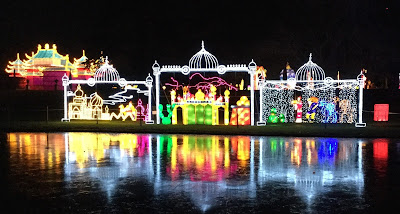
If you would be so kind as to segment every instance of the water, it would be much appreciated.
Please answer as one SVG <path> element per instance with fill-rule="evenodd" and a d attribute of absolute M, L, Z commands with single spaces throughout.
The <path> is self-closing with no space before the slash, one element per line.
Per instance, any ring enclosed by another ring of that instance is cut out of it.
<path fill-rule="evenodd" d="M 2 208 L 9 208 L 11 213 L 181 213 L 380 213 L 389 212 L 389 207 L 396 210 L 400 195 L 400 139 L 358 139 L 230 136 L 192 135 L 77 133 L 10 133 L 0 135 L 0 152 Z"/>

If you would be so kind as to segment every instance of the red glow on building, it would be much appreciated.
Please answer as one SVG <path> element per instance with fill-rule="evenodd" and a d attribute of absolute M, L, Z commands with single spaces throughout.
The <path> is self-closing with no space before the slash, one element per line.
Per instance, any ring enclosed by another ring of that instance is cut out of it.
<path fill-rule="evenodd" d="M 86 67 L 83 63 L 88 60 L 83 50 L 83 55 L 78 59 L 74 59 L 73 63 L 70 62 L 69 54 L 64 55 L 58 54 L 57 47 L 54 43 L 51 49 L 48 44 L 45 44 L 44 49 L 39 43 L 36 54 L 33 51 L 31 55 L 25 54 L 26 59 L 21 60 L 19 54 L 17 54 L 17 59 L 9 62 L 5 70 L 11 78 L 17 78 L 20 80 L 16 89 L 45 90 L 63 90 L 61 78 L 65 73 L 71 79 L 86 80 L 93 76 L 94 71 Z"/>

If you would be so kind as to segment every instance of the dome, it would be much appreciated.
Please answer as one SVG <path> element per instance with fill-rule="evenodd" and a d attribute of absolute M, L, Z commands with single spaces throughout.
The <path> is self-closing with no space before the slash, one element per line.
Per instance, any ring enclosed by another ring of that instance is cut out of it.
<path fill-rule="evenodd" d="M 90 103 L 90 104 L 92 107 L 97 106 L 102 106 L 103 104 L 103 99 L 96 93 L 95 93 L 91 96 Z"/>
<path fill-rule="evenodd" d="M 296 73 L 296 80 L 315 80 L 313 81 L 319 80 L 323 80 L 325 79 L 325 75 L 324 71 L 321 67 L 316 64 L 312 62 L 312 55 L 310 52 L 309 61 L 299 68 Z"/>
<path fill-rule="evenodd" d="M 75 97 L 79 98 L 83 97 L 84 93 L 81 88 L 80 84 L 79 83 L 75 92 Z"/>
<path fill-rule="evenodd" d="M 119 81 L 120 79 L 119 73 L 118 72 L 112 65 L 108 64 L 108 61 L 107 56 L 105 62 L 98 70 L 97 69 L 94 75 L 94 79 L 97 81 Z"/>
<path fill-rule="evenodd" d="M 204 49 L 204 41 L 202 41 L 202 46 L 201 50 L 194 55 L 189 61 L 189 67 L 192 69 L 203 69 L 201 68 L 210 69 L 215 69 L 219 66 L 218 61 L 216 57 Z"/>

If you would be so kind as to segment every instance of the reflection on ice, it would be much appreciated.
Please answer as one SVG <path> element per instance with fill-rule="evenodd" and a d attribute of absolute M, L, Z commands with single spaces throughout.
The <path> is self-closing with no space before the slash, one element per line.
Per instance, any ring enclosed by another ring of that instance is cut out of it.
<path fill-rule="evenodd" d="M 27 166 L 34 160 L 38 160 L 41 168 L 54 168 L 63 171 L 66 189 L 80 189 L 76 186 L 91 186 L 85 184 L 92 183 L 101 186 L 101 190 L 106 194 L 111 204 L 114 197 L 122 197 L 116 192 L 127 181 L 143 181 L 154 191 L 153 196 L 161 198 L 167 195 L 181 195 L 188 199 L 203 212 L 219 205 L 222 199 L 227 198 L 231 200 L 256 200 L 262 188 L 272 183 L 294 189 L 300 198 L 308 205 L 314 203 L 319 196 L 329 193 L 336 186 L 343 186 L 357 194 L 362 194 L 364 186 L 363 161 L 365 142 L 352 139 L 317 138 L 265 137 L 190 135 L 112 134 L 96 133 L 55 133 L 51 134 L 12 133 L 8 135 L 12 155 L 24 161 Z M 374 165 L 382 177 L 386 175 L 388 154 L 388 140 L 378 139 L 373 142 Z"/>
<path fill-rule="evenodd" d="M 66 134 L 67 149 L 66 156 L 68 160 L 65 165 L 65 180 L 69 182 L 75 182 L 80 179 L 84 183 L 88 176 L 92 179 L 100 181 L 104 190 L 105 190 L 109 199 L 110 199 L 118 184 L 119 179 L 131 176 L 135 177 L 140 176 L 146 177 L 151 182 L 154 173 L 152 171 L 151 135 L 119 134 L 74 133 Z"/>
<path fill-rule="evenodd" d="M 306 202 L 311 203 L 315 196 L 330 190 L 329 187 L 337 184 L 341 185 L 345 185 L 360 192 L 364 184 L 364 178 L 362 170 L 362 143 L 347 142 L 343 138 L 340 144 L 337 139 L 329 138 L 306 139 L 302 138 L 279 138 L 279 140 L 275 138 L 260 138 L 260 161 L 258 175 L 258 184 L 263 185 L 271 181 L 276 181 L 293 183 L 295 189 L 303 196 Z M 290 156 L 290 160 L 286 158 Z"/>

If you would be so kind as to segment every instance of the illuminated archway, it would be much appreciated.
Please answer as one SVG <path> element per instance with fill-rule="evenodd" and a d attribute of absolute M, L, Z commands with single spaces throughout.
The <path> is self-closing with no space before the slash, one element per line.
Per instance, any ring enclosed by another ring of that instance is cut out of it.
<path fill-rule="evenodd" d="M 72 111 L 71 114 L 68 114 L 68 96 L 75 96 L 75 100 L 77 97 L 77 91 L 74 93 L 68 90 L 69 85 L 77 85 L 80 89 L 80 85 L 84 85 L 86 84 L 91 87 L 95 86 L 97 84 L 117 84 L 121 87 L 125 87 L 125 91 L 122 91 L 110 96 L 111 100 L 104 100 L 95 93 L 94 96 L 96 96 L 98 106 L 93 106 L 94 111 L 92 111 L 92 119 L 99 119 L 99 115 L 103 114 L 99 103 L 107 102 L 112 105 L 115 105 L 116 103 L 125 102 L 128 97 L 120 94 L 126 92 L 127 89 L 134 90 L 139 94 L 140 93 L 148 97 L 148 106 L 147 115 L 145 118 L 145 122 L 148 124 L 153 124 L 151 106 L 151 91 L 153 79 L 149 74 L 145 81 L 130 81 L 120 78 L 118 71 L 109 64 L 107 57 L 106 58 L 105 63 L 97 70 L 93 77 L 86 80 L 70 80 L 66 74 L 62 78 L 63 85 L 64 89 L 64 116 L 61 121 L 70 121 L 70 119 L 77 119 L 78 115 L 77 116 L 76 111 Z M 78 99 L 82 99 L 82 102 L 77 102 L 78 106 L 70 105 L 70 109 L 78 109 L 86 105 L 86 98 L 82 98 L 83 92 L 79 92 Z M 137 87 L 132 87 L 129 85 L 140 85 L 145 86 L 147 90 L 143 90 Z M 92 105 L 90 102 L 88 106 Z M 107 105 L 106 107 L 108 112 Z"/>
<path fill-rule="evenodd" d="M 310 53 L 309 61 L 298 69 L 295 76 L 286 80 L 265 80 L 260 83 L 260 118 L 256 125 L 265 125 L 271 109 L 276 107 L 278 114 L 284 114 L 287 122 L 304 122 L 308 121 L 312 122 L 333 123 L 355 123 L 355 127 L 364 127 L 367 125 L 362 121 L 363 98 L 364 75 L 361 72 L 357 77 L 357 79 L 335 80 L 330 77 L 325 77 L 324 70 L 312 61 L 312 56 Z M 315 109 L 318 109 L 317 113 Z"/>
<path fill-rule="evenodd" d="M 155 78 L 156 90 L 156 94 L 157 124 L 160 124 L 160 113 L 158 107 L 160 104 L 160 79 L 161 73 L 175 73 L 180 72 L 185 75 L 188 75 L 193 72 L 216 72 L 219 74 L 224 74 L 227 72 L 247 72 L 250 76 L 250 86 L 251 116 L 251 125 L 254 125 L 254 76 L 256 72 L 257 64 L 252 60 L 247 66 L 243 64 L 220 65 L 215 56 L 205 50 L 204 45 L 203 41 L 201 50 L 192 57 L 189 61 L 189 65 L 180 66 L 178 65 L 168 65 L 160 67 L 156 60 L 152 67 Z"/>

